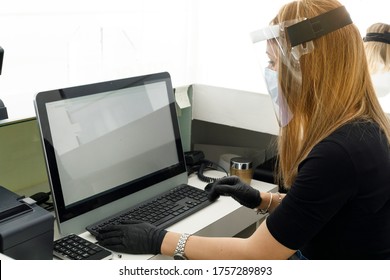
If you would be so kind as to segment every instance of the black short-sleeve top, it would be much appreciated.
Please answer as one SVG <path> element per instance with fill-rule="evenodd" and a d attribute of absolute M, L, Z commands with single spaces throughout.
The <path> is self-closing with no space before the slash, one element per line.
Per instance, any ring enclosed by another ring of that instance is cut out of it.
<path fill-rule="evenodd" d="M 305 257 L 309 259 L 390 259 L 390 152 L 388 142 L 377 124 L 370 122 L 353 122 L 343 126 L 315 146 L 304 161 L 299 165 L 297 177 L 290 190 L 277 209 L 269 215 L 266 221 L 268 229 L 275 239 L 290 249 L 300 249 Z"/>

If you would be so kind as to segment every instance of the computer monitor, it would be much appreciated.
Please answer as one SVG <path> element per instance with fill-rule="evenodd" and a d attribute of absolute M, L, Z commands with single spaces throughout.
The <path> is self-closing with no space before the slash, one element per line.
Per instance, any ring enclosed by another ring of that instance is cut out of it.
<path fill-rule="evenodd" d="M 188 181 L 176 110 L 174 95 L 170 75 L 164 72 L 159 73 L 55 90 L 40 92 L 36 95 L 34 102 L 43 145 L 50 185 L 55 206 L 56 218 L 61 234 L 78 233 L 85 231 L 85 227 L 91 224 L 175 187 Z"/>
<path fill-rule="evenodd" d="M 20 195 L 29 196 L 39 192 L 43 192 L 47 193 L 49 189 L 45 162 L 40 141 L 40 135 L 35 116 L 33 117 L 24 119 L 0 121 L 0 184 L 10 190 Z"/>

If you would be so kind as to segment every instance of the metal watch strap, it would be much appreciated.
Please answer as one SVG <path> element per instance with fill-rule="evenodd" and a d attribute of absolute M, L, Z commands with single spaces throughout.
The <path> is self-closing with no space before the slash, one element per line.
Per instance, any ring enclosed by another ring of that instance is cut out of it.
<path fill-rule="evenodd" d="M 184 233 L 180 236 L 180 237 L 175 250 L 174 252 L 174 256 L 180 255 L 181 256 L 186 259 L 184 252 L 185 246 L 188 239 L 191 235 L 192 234 Z"/>

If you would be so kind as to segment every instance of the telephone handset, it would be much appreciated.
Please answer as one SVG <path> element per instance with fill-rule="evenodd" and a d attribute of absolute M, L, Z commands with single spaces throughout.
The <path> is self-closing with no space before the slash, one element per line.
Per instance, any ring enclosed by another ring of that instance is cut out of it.
<path fill-rule="evenodd" d="M 204 153 L 201 151 L 191 151 L 183 153 L 185 154 L 185 159 L 187 167 L 188 174 L 191 174 L 197 172 L 197 175 L 200 180 L 207 183 L 212 183 L 221 178 L 216 178 L 205 176 L 204 173 L 207 169 L 211 169 L 216 170 L 220 169 L 223 170 L 228 176 L 228 172 L 221 166 L 214 162 L 205 159 L 204 157 Z"/>

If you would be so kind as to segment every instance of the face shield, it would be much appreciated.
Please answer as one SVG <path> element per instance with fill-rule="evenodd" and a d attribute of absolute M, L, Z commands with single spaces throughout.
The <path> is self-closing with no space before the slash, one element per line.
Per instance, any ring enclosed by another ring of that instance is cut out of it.
<path fill-rule="evenodd" d="M 340 7 L 310 19 L 299 19 L 283 22 L 277 25 L 269 26 L 263 29 L 255 31 L 251 33 L 251 39 L 255 46 L 256 53 L 259 57 L 259 61 L 263 71 L 263 76 L 265 80 L 268 92 L 271 97 L 278 122 L 280 127 L 284 127 L 290 122 L 293 117 L 293 111 L 288 101 L 291 94 L 301 92 L 302 82 L 302 74 L 300 62 L 300 58 L 304 55 L 314 51 L 314 47 L 313 40 L 352 23 L 349 15 L 344 6 Z"/>

